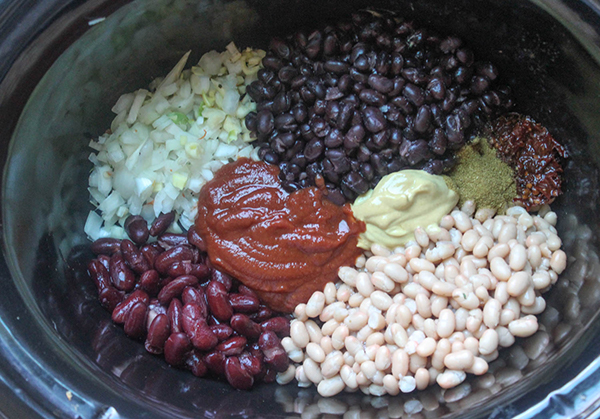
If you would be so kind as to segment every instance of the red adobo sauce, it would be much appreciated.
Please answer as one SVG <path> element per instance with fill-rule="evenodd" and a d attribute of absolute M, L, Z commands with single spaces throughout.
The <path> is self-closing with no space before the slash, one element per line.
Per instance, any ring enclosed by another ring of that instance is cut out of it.
<path fill-rule="evenodd" d="M 357 247 L 358 235 L 366 229 L 363 223 L 355 219 L 348 204 L 341 208 L 326 199 L 322 190 L 314 187 L 303 189 L 290 194 L 284 190 L 278 177 L 279 167 L 243 158 L 222 167 L 200 192 L 196 228 L 206 243 L 210 261 L 217 268 L 237 278 L 247 286 L 253 289 L 268 306 L 276 311 L 291 312 L 300 302 L 306 302 L 314 291 L 321 290 L 327 282 L 336 281 L 338 268 L 347 265 L 352 266 L 362 251 Z"/>
<path fill-rule="evenodd" d="M 514 201 L 522 204 L 527 210 L 534 209 L 542 205 L 551 203 L 561 193 L 562 175 L 563 170 L 557 158 L 567 158 L 567 153 L 564 147 L 558 143 L 544 127 L 534 121 L 531 117 L 515 114 L 510 114 L 499 118 L 492 123 L 490 136 L 493 146 L 498 150 L 500 157 L 515 169 L 518 196 Z"/>

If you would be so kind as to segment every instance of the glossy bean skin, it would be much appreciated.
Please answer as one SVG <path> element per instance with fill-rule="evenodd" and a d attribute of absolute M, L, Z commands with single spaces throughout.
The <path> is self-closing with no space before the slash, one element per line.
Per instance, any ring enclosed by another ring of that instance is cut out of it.
<path fill-rule="evenodd" d="M 112 313 L 112 319 L 114 323 L 120 324 L 124 324 L 127 318 L 127 316 L 132 307 L 138 303 L 148 304 L 150 300 L 148 294 L 140 290 L 136 290 L 129 295 L 124 301 L 117 305 Z"/>
<path fill-rule="evenodd" d="M 156 257 L 154 263 L 154 267 L 157 271 L 163 275 L 166 275 L 170 266 L 175 262 L 192 261 L 194 257 L 194 254 L 189 246 L 181 245 L 170 248 Z"/>
<path fill-rule="evenodd" d="M 171 333 L 168 315 L 164 314 L 159 314 L 154 319 L 148 328 L 148 331 L 145 343 L 145 349 L 149 352 L 156 355 L 163 353 L 164 347 L 167 340 Z"/>
<path fill-rule="evenodd" d="M 252 295 L 242 294 L 241 293 L 235 294 L 233 293 L 229 295 L 229 301 L 231 306 L 235 312 L 244 313 L 253 313 L 258 311 L 260 306 L 260 302 L 258 298 Z"/>
<path fill-rule="evenodd" d="M 235 331 L 241 335 L 249 338 L 256 339 L 261 335 L 261 329 L 260 325 L 251 320 L 247 315 L 241 314 L 234 314 L 231 318 L 230 322 L 231 326 Z"/>
<path fill-rule="evenodd" d="M 133 289 L 136 281 L 134 272 L 127 266 L 124 258 L 122 252 L 117 252 L 110 258 L 110 275 L 112 284 L 119 290 L 127 292 Z"/>
<path fill-rule="evenodd" d="M 187 287 L 196 285 L 198 282 L 198 278 L 194 276 L 190 275 L 184 275 L 174 279 L 162 288 L 157 297 L 161 304 L 167 304 L 175 297 L 180 296 L 184 289 Z"/>
<path fill-rule="evenodd" d="M 96 240 L 92 243 L 91 248 L 92 252 L 97 255 L 105 255 L 110 256 L 121 249 L 121 240 L 112 238 L 101 238 Z"/>
<path fill-rule="evenodd" d="M 190 245 L 186 235 L 182 234 L 168 233 L 164 233 L 159 236 L 157 241 L 160 246 L 166 250 L 168 250 L 174 247 L 184 245 Z"/>
<path fill-rule="evenodd" d="M 147 304 L 141 301 L 133 305 L 127 313 L 127 317 L 124 324 L 124 330 L 127 336 L 136 339 L 140 338 L 144 336 L 146 331 L 146 322 Z"/>
<path fill-rule="evenodd" d="M 149 232 L 147 223 L 141 216 L 137 215 L 131 215 L 125 220 L 124 227 L 126 232 L 133 242 L 139 245 L 143 245 L 147 241 L 149 236 Z"/>
<path fill-rule="evenodd" d="M 234 388 L 243 390 L 247 390 L 251 388 L 254 383 L 254 380 L 251 374 L 243 368 L 238 358 L 233 356 L 228 358 L 225 364 L 225 375 L 228 381 Z"/>
<path fill-rule="evenodd" d="M 139 275 L 151 269 L 151 266 L 146 259 L 143 254 L 132 241 L 128 240 L 122 240 L 120 247 L 121 252 L 129 268 Z"/>
<path fill-rule="evenodd" d="M 222 283 L 215 280 L 213 280 L 207 285 L 206 291 L 207 301 L 211 311 L 216 318 L 221 321 L 227 321 L 233 316 L 233 309 L 229 301 L 227 291 L 225 287 Z"/>
<path fill-rule="evenodd" d="M 185 333 L 172 333 L 166 341 L 164 347 L 164 353 L 165 359 L 170 365 L 177 366 L 181 366 L 185 362 L 186 356 L 192 349 L 191 342 Z"/>
<path fill-rule="evenodd" d="M 170 226 L 173 222 L 175 218 L 175 213 L 176 212 L 172 211 L 168 213 L 162 213 L 153 221 L 149 230 L 149 235 L 155 237 L 160 235 L 166 231 Z"/>
<path fill-rule="evenodd" d="M 264 331 L 259 338 L 259 346 L 265 357 L 264 359 L 266 363 L 272 367 L 277 371 L 282 372 L 286 370 L 289 364 L 289 359 L 285 351 L 281 345 L 281 342 L 275 333 L 271 331 Z"/>

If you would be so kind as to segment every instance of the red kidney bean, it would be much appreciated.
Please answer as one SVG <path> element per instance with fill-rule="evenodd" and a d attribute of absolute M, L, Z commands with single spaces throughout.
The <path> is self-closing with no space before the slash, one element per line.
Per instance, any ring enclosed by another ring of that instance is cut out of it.
<path fill-rule="evenodd" d="M 217 345 L 216 349 L 222 352 L 226 356 L 238 355 L 242 353 L 246 346 L 247 340 L 245 337 L 240 336 L 231 338 L 226 341 L 222 342 Z"/>
<path fill-rule="evenodd" d="M 124 224 L 125 230 L 130 238 L 134 242 L 138 245 L 142 245 L 148 240 L 149 234 L 147 222 L 139 215 L 130 215 L 126 220 Z"/>
<path fill-rule="evenodd" d="M 133 272 L 127 266 L 121 252 L 117 252 L 110 258 L 110 274 L 111 280 L 113 284 L 117 289 L 125 291 L 130 291 L 134 288 L 135 284 L 135 276 Z"/>
<path fill-rule="evenodd" d="M 189 243 L 186 235 L 182 234 L 164 233 L 158 237 L 158 242 L 160 246 L 167 250 L 174 247 L 182 245 L 188 245 Z"/>
<path fill-rule="evenodd" d="M 258 296 L 253 290 L 242 284 L 238 286 L 238 291 L 240 294 L 249 295 L 257 299 L 258 299 Z"/>
<path fill-rule="evenodd" d="M 256 323 L 250 319 L 247 315 L 243 314 L 236 314 L 231 317 L 230 322 L 232 329 L 238 333 L 251 339 L 257 339 L 261 334 L 261 327 Z"/>
<path fill-rule="evenodd" d="M 175 297 L 180 296 L 185 287 L 190 286 L 196 285 L 199 279 L 194 276 L 190 275 L 185 275 L 176 278 L 170 282 L 162 288 L 158 295 L 158 300 L 163 304 L 167 304 Z"/>
<path fill-rule="evenodd" d="M 260 346 L 258 342 L 254 342 L 250 345 L 249 346 L 249 350 L 250 354 L 256 358 L 262 363 L 264 362 L 264 355 L 260 348 Z"/>
<path fill-rule="evenodd" d="M 231 276 L 216 269 L 213 269 L 211 273 L 211 279 L 220 283 L 225 287 L 226 292 L 230 292 L 233 282 Z"/>
<path fill-rule="evenodd" d="M 218 325 L 224 324 L 224 323 L 215 318 L 213 315 L 209 315 L 207 319 L 208 324 L 209 326 Z"/>
<path fill-rule="evenodd" d="M 158 299 L 152 299 L 148 305 L 147 316 L 146 324 L 149 328 L 156 316 L 162 314 L 167 315 L 167 308 L 159 303 Z"/>
<path fill-rule="evenodd" d="M 207 302 L 212 313 L 218 320 L 223 321 L 229 320 L 233 314 L 233 310 L 229 302 L 226 288 L 222 283 L 215 280 L 211 280 L 206 289 Z"/>
<path fill-rule="evenodd" d="M 123 301 L 124 295 L 124 291 L 119 291 L 111 285 L 111 286 L 103 289 L 99 294 L 99 299 L 102 306 L 110 312 L 113 312 L 117 305 Z"/>
<path fill-rule="evenodd" d="M 176 246 L 158 255 L 155 259 L 154 266 L 156 270 L 160 273 L 164 275 L 168 274 L 168 270 L 171 265 L 176 262 L 180 262 L 185 260 L 190 261 L 194 258 L 194 254 L 189 246 L 182 245 Z"/>
<path fill-rule="evenodd" d="M 106 255 L 100 255 L 95 259 L 98 261 L 107 269 L 107 272 L 110 268 L 110 257 Z"/>
<path fill-rule="evenodd" d="M 191 226 L 188 231 L 187 234 L 187 238 L 189 242 L 203 252 L 206 251 L 206 245 L 204 241 L 199 234 L 196 229 L 195 226 Z"/>
<path fill-rule="evenodd" d="M 145 334 L 146 329 L 147 303 L 139 302 L 133 305 L 127 314 L 126 320 L 124 324 L 124 330 L 126 334 L 130 337 L 135 339 L 140 338 Z"/>
<path fill-rule="evenodd" d="M 161 280 L 159 274 L 156 270 L 152 269 L 146 271 L 140 276 L 139 283 L 140 288 L 147 292 L 150 295 L 157 295 L 160 290 L 161 284 Z"/>
<path fill-rule="evenodd" d="M 185 362 L 186 356 L 192 348 L 191 342 L 185 333 L 172 333 L 169 337 L 165 343 L 164 348 L 164 352 L 165 360 L 171 365 L 176 366 L 180 366 Z"/>
<path fill-rule="evenodd" d="M 261 323 L 261 329 L 264 331 L 272 331 L 276 333 L 280 338 L 286 337 L 290 335 L 290 322 L 287 318 L 283 317 L 274 317 Z"/>
<path fill-rule="evenodd" d="M 145 343 L 145 347 L 147 351 L 155 355 L 162 354 L 164 349 L 165 343 L 170 335 L 169 318 L 164 314 L 158 314 L 154 319 L 148 328 L 148 332 Z"/>
<path fill-rule="evenodd" d="M 218 339 L 217 337 L 206 323 L 206 321 L 202 316 L 201 308 L 194 304 L 186 304 L 183 309 L 182 314 L 182 323 L 183 329 L 189 337 L 194 347 L 195 347 L 201 350 L 207 351 L 215 347 L 218 343 Z"/>
<path fill-rule="evenodd" d="M 182 320 L 181 316 L 183 307 L 181 301 L 175 298 L 171 300 L 168 308 L 167 315 L 169 319 L 169 323 L 172 333 L 179 333 L 183 332 L 182 324 Z"/>
<path fill-rule="evenodd" d="M 273 383 L 276 379 L 276 370 L 270 368 L 266 368 L 266 370 L 264 376 L 262 377 L 262 381 L 266 383 Z"/>
<path fill-rule="evenodd" d="M 253 313 L 259 310 L 260 301 L 255 297 L 250 295 L 240 294 L 229 294 L 229 300 L 232 307 L 235 312 L 248 313 Z"/>
<path fill-rule="evenodd" d="M 116 239 L 112 238 L 101 238 L 96 240 L 92 243 L 91 248 L 92 252 L 97 255 L 106 255 L 110 256 L 116 252 L 120 250 L 121 240 Z"/>
<path fill-rule="evenodd" d="M 149 234 L 154 237 L 159 235 L 165 232 L 173 222 L 175 218 L 175 213 L 176 212 L 172 211 L 168 213 L 162 213 L 153 221 L 151 226 L 149 230 Z"/>
<path fill-rule="evenodd" d="M 206 301 L 205 294 L 202 288 L 186 287 L 183 291 L 181 297 L 183 304 L 193 303 L 199 306 L 203 313 L 203 317 L 205 320 L 208 315 L 208 309 Z"/>
<path fill-rule="evenodd" d="M 254 377 L 244 369 L 242 367 L 238 358 L 236 357 L 231 357 L 226 360 L 225 366 L 225 375 L 228 381 L 234 388 L 244 390 L 249 390 L 254 383 Z"/>
<path fill-rule="evenodd" d="M 112 319 L 114 323 L 121 324 L 125 323 L 128 313 L 133 306 L 140 302 L 146 305 L 148 304 L 150 300 L 148 294 L 141 290 L 135 290 L 123 301 L 116 306 L 112 313 Z"/>
<path fill-rule="evenodd" d="M 152 268 L 153 267 L 154 267 L 156 257 L 161 253 L 164 251 L 157 243 L 150 243 L 152 244 L 147 244 L 141 247 L 140 251 L 144 256 Z"/>
<path fill-rule="evenodd" d="M 137 247 L 132 241 L 124 239 L 121 243 L 121 251 L 126 262 L 129 267 L 136 273 L 140 275 L 152 268 L 141 251 Z"/>
<path fill-rule="evenodd" d="M 271 331 L 264 331 L 259 338 L 259 346 L 265 357 L 263 361 L 277 371 L 282 372 L 288 368 L 289 364 L 289 359 L 284 348 L 282 347 L 281 342 L 275 333 Z"/>
<path fill-rule="evenodd" d="M 209 371 L 203 359 L 203 356 L 201 352 L 197 350 L 193 350 L 188 356 L 186 362 L 186 366 L 195 376 L 199 377 L 203 377 Z"/>
<path fill-rule="evenodd" d="M 262 305 L 257 312 L 250 315 L 251 319 L 257 322 L 262 322 L 269 319 L 270 318 L 274 315 L 274 312 L 266 306 Z"/>
<path fill-rule="evenodd" d="M 258 375 L 261 371 L 263 364 L 261 360 L 253 356 L 247 352 L 242 352 L 239 356 L 240 363 L 243 368 L 253 376 Z"/>
<path fill-rule="evenodd" d="M 213 351 L 204 356 L 204 361 L 208 369 L 214 374 L 218 376 L 223 376 L 225 373 L 225 364 L 227 359 L 223 353 L 218 351 Z"/>
<path fill-rule="evenodd" d="M 233 330 L 229 325 L 223 324 L 218 324 L 220 325 L 215 325 L 209 326 L 211 330 L 215 335 L 219 341 L 223 341 L 227 339 L 233 334 Z"/>
<path fill-rule="evenodd" d="M 99 260 L 96 259 L 91 261 L 88 265 L 88 272 L 91 278 L 94 282 L 96 286 L 99 293 L 103 290 L 107 288 L 112 286 L 109 273 L 107 269 Z"/>
<path fill-rule="evenodd" d="M 168 269 L 168 275 L 175 277 L 183 275 L 193 275 L 200 279 L 206 279 L 209 275 L 209 271 L 208 267 L 204 264 L 193 263 L 190 261 L 183 261 L 179 262 L 176 262 L 170 265 Z"/>

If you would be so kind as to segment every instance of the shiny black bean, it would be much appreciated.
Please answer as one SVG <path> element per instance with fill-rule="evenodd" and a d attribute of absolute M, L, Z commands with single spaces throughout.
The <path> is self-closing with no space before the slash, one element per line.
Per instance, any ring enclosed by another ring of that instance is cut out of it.
<path fill-rule="evenodd" d="M 379 150 L 385 147 L 388 142 L 389 138 L 389 131 L 385 130 L 383 130 L 379 132 L 372 135 L 371 140 L 374 144 L 375 148 Z"/>
<path fill-rule="evenodd" d="M 371 74 L 368 78 L 368 83 L 370 87 L 381 93 L 386 94 L 391 92 L 394 88 L 394 82 L 390 79 L 380 75 Z"/>
<path fill-rule="evenodd" d="M 361 142 L 365 135 L 365 130 L 362 125 L 356 125 L 349 129 L 344 138 L 344 147 L 348 149 L 359 147 Z"/>
<path fill-rule="evenodd" d="M 323 45 L 323 52 L 325 56 L 329 56 L 333 55 L 337 52 L 338 48 L 338 42 L 336 36 L 333 34 L 328 34 L 325 38 Z"/>
<path fill-rule="evenodd" d="M 338 81 L 337 86 L 339 91 L 343 93 L 347 91 L 352 81 L 351 77 L 348 75 L 342 75 Z"/>
<path fill-rule="evenodd" d="M 330 127 L 324 119 L 320 118 L 314 118 L 310 123 L 312 131 L 314 135 L 321 138 L 327 136 L 330 130 Z M 308 159 L 308 156 L 305 152 L 305 154 Z"/>
<path fill-rule="evenodd" d="M 299 75 L 299 73 L 297 69 L 291 66 L 283 66 L 278 72 L 278 77 L 281 82 L 286 83 L 290 83 L 293 79 Z"/>
<path fill-rule="evenodd" d="M 402 55 L 396 52 L 392 54 L 391 61 L 391 70 L 392 74 L 396 75 L 400 74 L 404 65 L 404 59 Z"/>
<path fill-rule="evenodd" d="M 423 105 L 425 97 L 423 90 L 419 87 L 411 83 L 409 83 L 404 86 L 403 95 L 412 103 L 417 106 Z"/>
<path fill-rule="evenodd" d="M 425 133 L 430 127 L 431 115 L 431 111 L 429 106 L 423 105 L 418 110 L 414 120 L 414 130 L 419 133 Z"/>
<path fill-rule="evenodd" d="M 498 77 L 498 72 L 496 68 L 493 64 L 489 63 L 484 63 L 479 66 L 477 70 L 478 74 L 482 75 L 493 81 L 494 80 Z"/>
<path fill-rule="evenodd" d="M 315 138 L 309 142 L 304 149 L 304 155 L 309 162 L 313 162 L 319 158 L 322 154 L 324 150 L 324 145 L 322 140 L 318 138 Z"/>
<path fill-rule="evenodd" d="M 334 101 L 331 101 L 327 103 L 325 115 L 328 121 L 336 121 L 339 115 L 340 111 L 340 106 L 338 102 Z"/>
<path fill-rule="evenodd" d="M 384 129 L 386 125 L 385 118 L 382 113 L 380 109 L 370 106 L 364 109 L 362 113 L 364 124 L 366 129 L 372 133 L 376 133 Z"/>
<path fill-rule="evenodd" d="M 443 80 L 436 77 L 431 79 L 427 87 L 427 90 L 431 96 L 436 100 L 443 100 L 445 96 L 446 91 L 446 87 Z"/>
<path fill-rule="evenodd" d="M 331 60 L 329 60 L 324 63 L 324 69 L 333 73 L 340 75 L 347 73 L 348 73 L 349 69 L 349 65 L 341 61 Z"/>
<path fill-rule="evenodd" d="M 296 77 L 290 82 L 290 87 L 295 90 L 300 89 L 305 84 L 307 77 L 304 75 L 300 75 Z"/>
<path fill-rule="evenodd" d="M 307 118 L 308 114 L 307 109 L 305 105 L 301 103 L 297 103 L 292 109 L 292 113 L 294 117 L 295 120 L 299 123 L 303 123 Z"/>
<path fill-rule="evenodd" d="M 273 111 L 275 114 L 289 111 L 291 106 L 291 100 L 290 95 L 282 91 L 276 95 L 273 101 Z"/>
<path fill-rule="evenodd" d="M 370 105 L 379 107 L 385 104 L 387 100 L 385 96 L 381 93 L 375 90 L 369 89 L 362 89 L 359 94 L 359 98 L 364 102 Z M 357 86 L 358 84 L 354 85 Z"/>
<path fill-rule="evenodd" d="M 375 175 L 374 171 L 372 167 L 369 163 L 365 163 L 361 165 L 359 170 L 362 177 L 367 181 L 371 181 Z"/>
<path fill-rule="evenodd" d="M 325 115 L 326 111 L 327 103 L 323 100 L 317 99 L 314 104 L 312 110 L 314 113 L 314 115 L 308 115 L 311 116 L 317 115 L 321 116 Z"/>
<path fill-rule="evenodd" d="M 446 120 L 445 133 L 448 141 L 452 143 L 460 143 L 464 141 L 464 134 L 461 119 L 456 115 L 449 115 Z"/>
<path fill-rule="evenodd" d="M 369 185 L 367 181 L 358 173 L 353 171 L 349 173 L 343 178 L 342 183 L 342 187 L 346 186 L 348 188 L 353 191 L 357 195 L 361 195 L 369 190 Z"/>
<path fill-rule="evenodd" d="M 471 68 L 467 67 L 461 66 L 454 72 L 454 80 L 461 85 L 466 83 L 471 79 L 473 72 Z"/>
<path fill-rule="evenodd" d="M 274 120 L 275 129 L 286 132 L 295 131 L 297 127 L 297 124 L 294 117 L 291 113 L 286 113 L 278 115 Z"/>
<path fill-rule="evenodd" d="M 314 93 L 307 87 L 306 86 L 302 86 L 301 88 L 300 86 L 300 94 L 302 98 L 306 103 L 310 105 L 310 104 L 314 103 L 316 97 Z"/>
<path fill-rule="evenodd" d="M 434 131 L 433 136 L 430 142 L 429 141 L 429 146 L 432 152 L 437 155 L 441 155 L 445 154 L 447 141 L 444 131 L 438 127 Z"/>
<path fill-rule="evenodd" d="M 261 110 L 257 115 L 257 131 L 261 134 L 267 134 L 271 133 L 274 128 L 274 119 L 273 115 L 270 111 L 266 110 Z"/>
<path fill-rule="evenodd" d="M 282 61 L 278 58 L 270 55 L 266 55 L 262 60 L 262 63 L 265 68 L 276 71 L 276 72 L 280 70 L 283 66 L 283 65 Z"/>
<path fill-rule="evenodd" d="M 489 88 L 490 82 L 485 76 L 477 75 L 479 76 L 474 77 L 471 83 L 471 92 L 477 95 L 479 95 L 486 91 Z"/>
<path fill-rule="evenodd" d="M 429 161 L 423 166 L 423 170 L 431 174 L 436 175 L 441 175 L 444 169 L 442 161 L 434 159 Z"/>
<path fill-rule="evenodd" d="M 279 157 L 272 151 L 267 151 L 264 155 L 263 159 L 266 163 L 273 164 L 277 164 L 279 161 Z"/>
<path fill-rule="evenodd" d="M 314 30 L 308 37 L 307 43 L 305 48 L 305 52 L 308 57 L 313 60 L 319 56 L 321 52 L 322 46 L 322 34 L 319 30 Z"/>
<path fill-rule="evenodd" d="M 330 162 L 334 171 L 339 174 L 345 173 L 350 170 L 350 162 L 346 155 L 345 151 L 341 149 L 332 149 L 326 151 L 325 155 Z"/>
<path fill-rule="evenodd" d="M 427 142 L 423 140 L 416 140 L 410 144 L 406 157 L 409 164 L 413 166 L 427 158 L 428 153 L 429 151 Z"/>
<path fill-rule="evenodd" d="M 461 48 L 456 51 L 456 59 L 463 64 L 468 67 L 472 65 L 474 61 L 474 55 L 472 51 L 470 49 L 466 48 Z"/>
<path fill-rule="evenodd" d="M 329 148 L 333 148 L 338 147 L 343 144 L 344 141 L 344 137 L 340 130 L 336 129 L 331 129 L 328 134 L 324 139 L 324 145 Z"/>
<path fill-rule="evenodd" d="M 361 83 L 367 83 L 368 79 L 367 75 L 362 73 L 353 67 L 349 72 L 349 74 L 351 78 L 354 82 Z"/>

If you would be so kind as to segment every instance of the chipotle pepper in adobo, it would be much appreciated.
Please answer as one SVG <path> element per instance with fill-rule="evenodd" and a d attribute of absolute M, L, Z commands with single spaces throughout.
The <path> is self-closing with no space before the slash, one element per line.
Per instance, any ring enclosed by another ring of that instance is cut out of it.
<path fill-rule="evenodd" d="M 357 246 L 359 234 L 365 230 L 364 224 L 354 218 L 349 205 L 339 207 L 326 199 L 323 191 L 315 187 L 303 189 L 290 194 L 284 190 L 278 177 L 279 169 L 275 166 L 243 158 L 226 165 L 216 173 L 215 178 L 206 184 L 200 192 L 196 224 L 197 230 L 205 241 L 211 263 L 219 269 L 237 278 L 247 286 L 255 290 L 261 299 L 272 309 L 284 312 L 292 312 L 296 305 L 307 300 L 314 291 L 321 290 L 326 283 L 336 280 L 339 266 L 354 265 L 355 259 L 363 252 Z"/>

